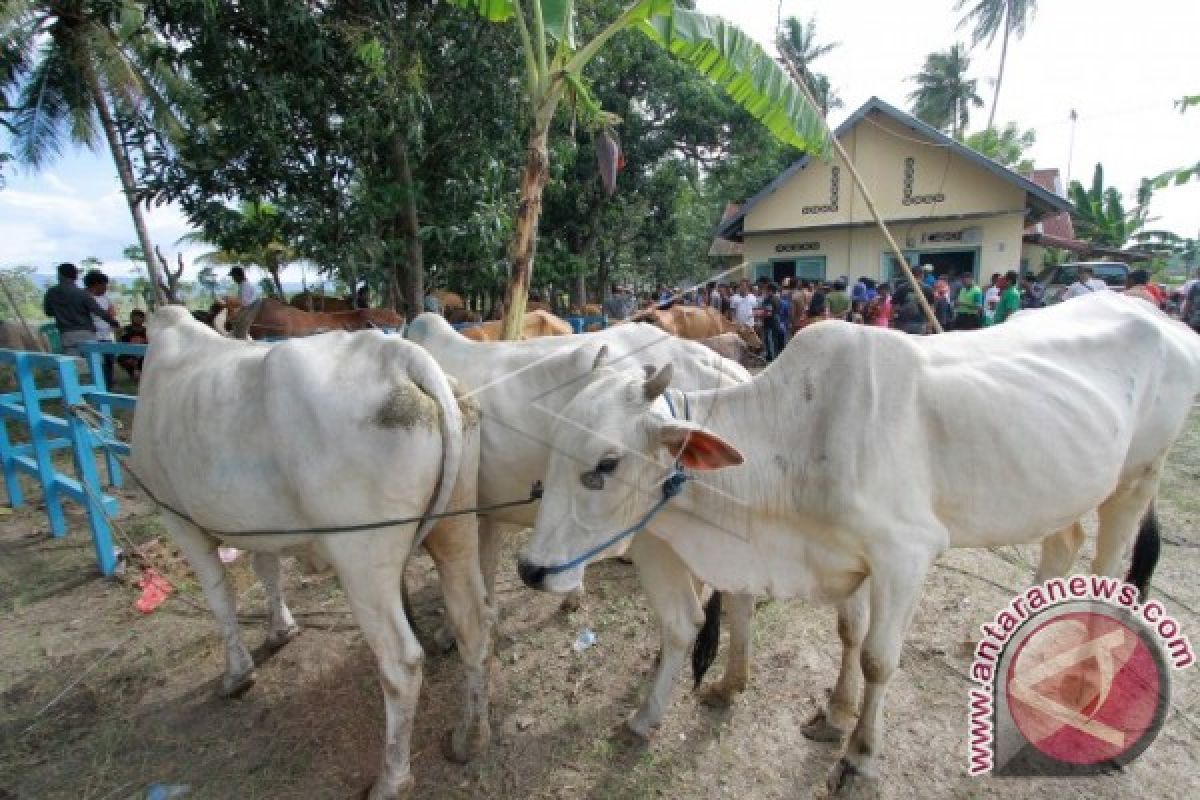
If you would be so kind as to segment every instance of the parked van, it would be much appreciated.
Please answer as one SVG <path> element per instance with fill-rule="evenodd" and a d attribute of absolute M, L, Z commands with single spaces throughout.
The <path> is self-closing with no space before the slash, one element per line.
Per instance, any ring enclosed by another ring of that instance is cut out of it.
<path fill-rule="evenodd" d="M 1061 302 L 1066 289 L 1077 280 L 1079 268 L 1084 265 L 1092 269 L 1094 277 L 1105 282 L 1110 289 L 1125 290 L 1130 269 L 1128 265 L 1121 262 L 1096 261 L 1069 263 L 1049 267 L 1036 278 L 1045 288 L 1045 301 L 1047 305 Z"/>

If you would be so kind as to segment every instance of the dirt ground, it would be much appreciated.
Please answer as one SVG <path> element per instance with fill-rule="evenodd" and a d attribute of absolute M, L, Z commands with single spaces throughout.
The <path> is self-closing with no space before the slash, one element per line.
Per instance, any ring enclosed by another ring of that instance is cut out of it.
<path fill-rule="evenodd" d="M 240 700 L 220 701 L 213 696 L 222 665 L 221 646 L 194 582 L 180 564 L 169 565 L 181 594 L 148 617 L 133 611 L 134 588 L 98 578 L 83 516 L 74 510 L 71 535 L 51 541 L 41 511 L 0 511 L 0 800 L 142 798 L 151 783 L 189 784 L 192 798 L 348 798 L 367 786 L 378 762 L 384 724 L 374 661 L 351 619 L 336 580 L 289 574 L 289 601 L 306 630 L 298 639 L 261 665 L 256 686 Z M 500 580 L 503 609 L 492 688 L 493 747 L 476 762 L 462 767 L 443 760 L 438 743 L 460 709 L 461 667 L 455 655 L 428 654 L 412 754 L 417 798 L 809 798 L 837 757 L 837 749 L 805 740 L 799 732 L 835 679 L 838 647 L 832 611 L 792 602 L 767 603 L 757 614 L 755 666 L 750 689 L 727 713 L 705 708 L 681 682 L 662 728 L 648 745 L 638 747 L 616 733 L 635 706 L 655 661 L 657 633 L 630 566 L 611 561 L 589 569 L 591 596 L 585 611 L 560 614 L 556 597 L 523 590 L 507 557 Z M 1200 697 L 1195 668 L 1174 675 L 1172 710 L 1158 739 L 1143 756 L 1120 773 L 1089 779 L 976 779 L 966 776 L 967 672 L 976 629 L 1031 579 L 1035 550 L 1026 547 L 1003 558 L 986 551 L 952 551 L 931 573 L 888 700 L 882 765 L 884 796 L 934 798 L 1200 798 Z M 1166 541 L 1153 590 L 1200 645 L 1200 409 L 1173 454 L 1159 504 Z M 436 574 L 424 555 L 412 563 L 409 573 L 420 628 L 431 633 L 440 621 Z M 262 594 L 243 559 L 234 566 L 250 647 L 263 642 Z M 122 517 L 130 538 L 143 543 L 163 534 L 146 500 L 133 491 L 121 491 Z M 570 645 L 585 626 L 598 634 L 597 646 L 577 654 Z"/>

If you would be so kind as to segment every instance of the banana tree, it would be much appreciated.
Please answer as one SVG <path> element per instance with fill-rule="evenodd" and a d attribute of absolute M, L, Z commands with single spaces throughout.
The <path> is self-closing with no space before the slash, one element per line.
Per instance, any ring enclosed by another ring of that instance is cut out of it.
<path fill-rule="evenodd" d="M 534 258 L 543 191 L 548 175 L 548 132 L 562 99 L 569 98 L 582 121 L 604 131 L 600 139 L 611 146 L 611 128 L 618 120 L 599 109 L 582 72 L 613 36 L 628 30 L 638 31 L 722 87 L 740 105 L 782 141 L 814 154 L 824 154 L 828 137 L 819 112 L 811 107 L 783 69 L 751 38 L 720 17 L 697 13 L 671 0 L 640 0 L 627 6 L 621 14 L 586 43 L 578 45 L 575 35 L 574 0 L 450 0 L 454 5 L 473 10 L 491 22 L 516 24 L 525 61 L 524 99 L 532 116 L 513 238 L 509 249 L 511 272 L 505 295 L 504 339 L 519 339 Z"/>

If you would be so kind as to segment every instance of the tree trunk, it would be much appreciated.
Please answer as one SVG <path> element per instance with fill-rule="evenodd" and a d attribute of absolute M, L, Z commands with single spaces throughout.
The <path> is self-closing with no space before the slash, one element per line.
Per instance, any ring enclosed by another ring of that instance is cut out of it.
<path fill-rule="evenodd" d="M 156 306 L 166 305 L 162 290 L 162 278 L 155 260 L 155 250 L 135 195 L 136 187 L 131 163 L 120 141 L 115 120 L 108 105 L 108 100 L 90 58 L 85 58 L 82 65 L 87 83 L 104 131 L 122 185 L 123 191 L 147 265 L 149 277 Z"/>
<path fill-rule="evenodd" d="M 282 302 L 286 302 L 286 297 L 281 282 L 279 266 L 276 264 L 269 264 L 268 270 L 278 298 Z"/>
<path fill-rule="evenodd" d="M 994 124 L 999 95 L 1003 77 L 1006 61 L 1007 48 L 1011 26 L 1011 3 L 1006 1 L 1005 7 L 1004 32 L 1002 42 L 1002 48 L 998 72 L 994 89 L 993 103 L 990 110 L 987 127 L 992 128 Z"/>
<path fill-rule="evenodd" d="M 517 213 L 516 227 L 510 251 L 511 271 L 504 298 L 503 339 L 509 341 L 520 339 L 529 286 L 536 250 L 538 227 L 542 205 L 542 193 L 548 177 L 548 126 L 536 125 L 528 141 L 527 160 L 521 182 L 521 193 Z"/>
<path fill-rule="evenodd" d="M 404 197 L 400 217 L 401 231 L 405 242 L 406 258 L 403 274 L 397 269 L 397 281 L 402 289 L 407 315 L 410 320 L 422 311 L 425 292 L 423 250 L 419 235 L 419 223 L 416 188 L 414 184 L 406 144 L 400 134 L 394 134 L 392 143 L 395 174 L 403 187 Z"/>

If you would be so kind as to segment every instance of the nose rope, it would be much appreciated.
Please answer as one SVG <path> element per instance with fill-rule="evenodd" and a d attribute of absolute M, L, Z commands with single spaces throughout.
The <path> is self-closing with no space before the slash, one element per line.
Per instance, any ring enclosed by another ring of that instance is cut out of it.
<path fill-rule="evenodd" d="M 667 504 L 673 498 L 682 492 L 685 483 L 694 478 L 683 470 L 677 458 L 670 475 L 662 482 L 662 496 L 637 522 L 615 534 L 606 540 L 563 564 L 541 567 L 539 572 L 543 575 L 553 575 L 571 570 L 585 563 L 621 541 L 641 531 Z M 680 392 L 684 408 L 684 420 L 690 420 L 690 403 L 686 394 Z M 671 389 L 663 395 L 673 418 L 679 419 L 670 397 Z"/>

